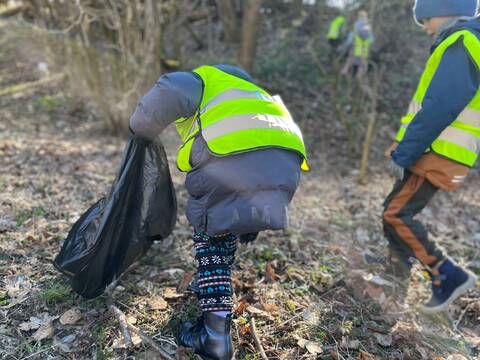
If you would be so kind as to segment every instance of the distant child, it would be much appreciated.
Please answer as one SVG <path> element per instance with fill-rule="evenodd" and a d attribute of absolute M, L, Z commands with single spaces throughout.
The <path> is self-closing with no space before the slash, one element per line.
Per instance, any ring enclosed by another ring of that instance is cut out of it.
<path fill-rule="evenodd" d="M 355 23 L 353 31 L 350 32 L 346 42 L 346 46 L 351 49 L 345 65 L 342 70 L 342 75 L 347 75 L 351 72 L 359 77 L 361 77 L 367 72 L 371 46 L 374 41 L 373 31 L 369 21 L 367 12 L 363 10 L 359 12 L 357 21 Z"/>

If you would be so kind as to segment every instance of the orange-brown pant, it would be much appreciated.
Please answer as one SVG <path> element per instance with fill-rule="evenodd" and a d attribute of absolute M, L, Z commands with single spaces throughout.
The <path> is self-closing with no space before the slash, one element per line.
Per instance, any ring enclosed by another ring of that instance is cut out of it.
<path fill-rule="evenodd" d="M 428 232 L 425 228 L 419 221 L 413 218 L 422 211 L 438 190 L 438 188 L 433 185 L 425 178 L 406 170 L 403 179 L 397 181 L 392 191 L 385 200 L 384 206 L 383 219 L 384 233 L 389 242 L 390 249 L 394 254 L 402 260 L 406 260 L 411 257 L 415 257 L 424 265 L 433 267 L 445 258 L 444 254 L 434 241 L 430 240 L 428 236 Z"/>

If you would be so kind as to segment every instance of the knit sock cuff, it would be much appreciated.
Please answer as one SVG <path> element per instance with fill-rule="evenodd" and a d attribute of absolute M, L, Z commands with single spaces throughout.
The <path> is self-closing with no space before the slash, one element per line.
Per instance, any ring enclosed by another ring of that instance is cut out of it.
<path fill-rule="evenodd" d="M 227 311 L 231 311 L 233 307 L 232 292 L 231 269 L 234 262 L 234 256 L 236 249 L 237 238 L 233 233 L 215 237 L 211 237 L 204 233 L 199 233 L 194 235 L 194 241 L 196 252 L 196 258 L 198 265 L 197 276 L 199 287 L 198 299 L 200 308 L 204 312 Z"/>

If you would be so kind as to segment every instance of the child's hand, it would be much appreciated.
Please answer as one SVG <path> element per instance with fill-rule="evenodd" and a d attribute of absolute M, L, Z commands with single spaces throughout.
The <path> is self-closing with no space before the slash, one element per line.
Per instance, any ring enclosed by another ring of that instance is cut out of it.
<path fill-rule="evenodd" d="M 396 149 L 398 147 L 398 143 L 396 142 L 395 142 L 385 151 L 384 155 L 388 158 L 390 159 L 392 154 Z"/>

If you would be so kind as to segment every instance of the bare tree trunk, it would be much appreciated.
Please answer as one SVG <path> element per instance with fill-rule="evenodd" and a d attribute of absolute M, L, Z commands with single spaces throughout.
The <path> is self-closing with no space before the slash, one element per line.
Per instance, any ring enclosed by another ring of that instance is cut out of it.
<path fill-rule="evenodd" d="M 242 35 L 238 59 L 239 64 L 247 71 L 252 71 L 256 47 L 256 39 L 259 20 L 262 0 L 247 0 L 244 13 L 242 25 Z"/>
<path fill-rule="evenodd" d="M 296 16 L 302 15 L 301 14 L 303 7 L 303 0 L 294 0 L 293 4 L 294 10 L 295 17 Z"/>
<path fill-rule="evenodd" d="M 216 0 L 217 5 L 220 18 L 223 24 L 225 33 L 226 40 L 232 42 L 239 42 L 240 38 L 239 33 L 239 23 L 237 18 L 237 14 L 235 9 L 235 5 L 233 0 Z"/>
<path fill-rule="evenodd" d="M 370 0 L 369 7 L 369 16 L 371 20 L 372 24 L 374 21 L 376 13 L 376 9 L 377 1 L 375 0 Z"/>
<path fill-rule="evenodd" d="M 365 183 L 369 161 L 370 150 L 374 137 L 376 121 L 378 116 L 378 110 L 377 112 L 379 94 L 379 90 L 383 76 L 385 71 L 385 67 L 383 65 L 380 69 L 376 69 L 373 78 L 373 84 L 371 88 L 368 88 L 367 94 L 370 99 L 371 103 L 370 108 L 370 112 L 368 115 L 368 122 L 367 129 L 365 135 L 358 179 L 358 182 L 362 184 Z"/>

